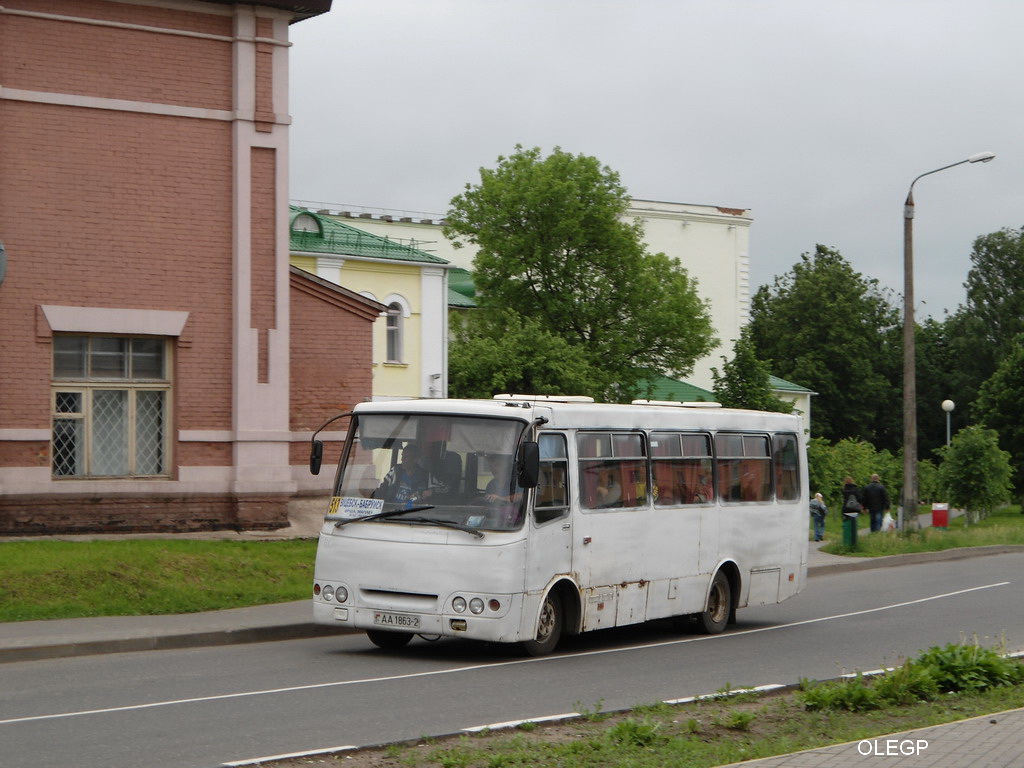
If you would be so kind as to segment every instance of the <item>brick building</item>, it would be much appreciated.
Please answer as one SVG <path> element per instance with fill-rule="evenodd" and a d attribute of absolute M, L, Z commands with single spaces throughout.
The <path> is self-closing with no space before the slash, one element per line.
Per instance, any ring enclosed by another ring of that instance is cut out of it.
<path fill-rule="evenodd" d="M 329 10 L 330 0 L 256 0 L 254 5 L 186 0 L 12 0 L 0 6 L 0 307 L 0 533 L 274 527 L 285 523 L 286 500 L 304 485 L 305 439 L 327 414 L 370 396 L 371 330 L 381 305 L 288 267 L 288 25 Z M 319 355 L 326 335 L 340 340 L 327 359 Z"/>

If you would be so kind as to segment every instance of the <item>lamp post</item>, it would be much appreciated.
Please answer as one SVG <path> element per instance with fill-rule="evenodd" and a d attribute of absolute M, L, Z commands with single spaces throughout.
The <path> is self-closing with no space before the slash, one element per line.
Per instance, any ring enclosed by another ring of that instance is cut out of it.
<path fill-rule="evenodd" d="M 913 297 L 913 240 L 912 225 L 914 214 L 913 187 L 923 177 L 966 163 L 988 162 L 996 156 L 991 152 L 981 152 L 962 160 L 924 173 L 915 178 L 910 186 L 904 208 L 904 290 L 903 335 L 903 441 L 904 463 L 902 503 L 899 513 L 898 529 L 903 530 L 908 514 L 910 520 L 916 519 L 917 477 L 916 367 L 915 332 Z"/>
<path fill-rule="evenodd" d="M 955 402 L 946 398 L 941 404 L 942 409 L 946 414 L 946 443 L 947 447 L 950 445 L 951 439 L 950 423 L 951 413 L 955 408 Z"/>

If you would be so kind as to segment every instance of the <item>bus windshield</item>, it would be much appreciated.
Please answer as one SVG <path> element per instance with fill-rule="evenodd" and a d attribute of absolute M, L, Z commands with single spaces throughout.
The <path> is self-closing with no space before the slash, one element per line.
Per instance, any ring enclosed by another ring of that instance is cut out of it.
<path fill-rule="evenodd" d="M 515 467 L 516 450 L 525 424 L 505 419 L 389 413 L 359 415 L 355 421 L 352 443 L 340 472 L 331 511 L 332 519 L 342 521 L 373 517 L 382 522 L 429 524 L 499 531 L 517 530 L 523 523 L 526 492 L 518 485 Z M 408 516 L 400 512 L 408 508 Z"/>

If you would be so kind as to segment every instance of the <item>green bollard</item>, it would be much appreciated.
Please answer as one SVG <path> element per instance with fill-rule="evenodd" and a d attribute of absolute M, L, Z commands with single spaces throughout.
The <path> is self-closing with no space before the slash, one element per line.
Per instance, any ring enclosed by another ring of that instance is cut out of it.
<path fill-rule="evenodd" d="M 844 514 L 842 524 L 843 546 L 851 550 L 857 548 L 858 519 L 858 515 L 850 515 Z"/>

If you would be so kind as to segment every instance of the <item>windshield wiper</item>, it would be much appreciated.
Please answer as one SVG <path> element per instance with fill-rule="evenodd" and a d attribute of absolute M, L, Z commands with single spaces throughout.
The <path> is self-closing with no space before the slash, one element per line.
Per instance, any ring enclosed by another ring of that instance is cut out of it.
<path fill-rule="evenodd" d="M 341 518 L 331 515 L 325 516 L 325 521 L 334 521 L 336 529 L 352 522 L 364 522 L 378 520 L 400 515 L 408 513 L 424 511 L 434 509 L 436 505 L 420 505 L 407 508 L 389 510 L 366 516 L 349 518 L 351 517 Z"/>
<path fill-rule="evenodd" d="M 415 518 L 410 518 L 400 522 L 417 522 L 435 525 L 454 529 L 466 532 L 471 534 L 478 538 L 483 538 L 484 534 L 476 528 L 455 522 L 442 520 L 434 518 L 420 517 Z"/>

